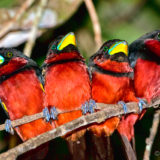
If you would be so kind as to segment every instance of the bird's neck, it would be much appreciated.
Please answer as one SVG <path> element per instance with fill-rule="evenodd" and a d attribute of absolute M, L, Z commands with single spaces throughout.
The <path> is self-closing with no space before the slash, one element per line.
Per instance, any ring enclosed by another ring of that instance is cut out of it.
<path fill-rule="evenodd" d="M 52 55 L 48 57 L 47 58 L 45 61 L 46 65 L 56 64 L 68 62 L 72 61 L 70 62 L 75 61 L 84 61 L 84 60 L 80 55 L 79 53 L 75 52 L 71 52 L 67 53 L 63 53 Z"/>
<path fill-rule="evenodd" d="M 104 74 L 109 75 L 115 77 L 126 77 L 133 78 L 133 74 L 134 76 L 133 72 L 126 72 L 121 70 L 120 72 L 113 70 L 109 69 L 111 70 L 107 69 L 105 69 L 101 67 L 96 64 L 95 63 L 92 67 L 93 73 L 94 71 Z"/>
<path fill-rule="evenodd" d="M 0 76 L 0 83 L 1 83 L 14 75 L 26 70 L 35 68 L 31 66 L 24 66 L 16 70 L 11 72 L 7 72 L 7 75 L 6 73 Z"/>

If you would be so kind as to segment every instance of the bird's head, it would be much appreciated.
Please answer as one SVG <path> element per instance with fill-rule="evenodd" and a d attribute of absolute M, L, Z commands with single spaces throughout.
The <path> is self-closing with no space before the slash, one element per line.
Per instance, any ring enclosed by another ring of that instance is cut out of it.
<path fill-rule="evenodd" d="M 76 44 L 76 40 L 75 36 L 73 32 L 71 32 L 69 33 L 62 37 L 63 36 L 58 37 L 57 39 L 53 41 L 49 47 L 48 54 L 47 52 L 47 57 L 45 61 L 46 64 L 49 64 L 61 61 L 68 60 L 78 59 L 83 60 L 83 59 L 80 54 L 77 48 Z"/>
<path fill-rule="evenodd" d="M 90 59 L 89 64 L 89 66 L 95 65 L 103 69 L 104 70 L 120 73 L 126 73 L 131 72 L 134 70 L 129 66 L 128 55 L 128 45 L 126 41 L 117 39 L 113 39 L 115 40 L 110 40 L 104 43 L 101 48 L 97 51 L 97 53 L 93 55 Z"/>
<path fill-rule="evenodd" d="M 139 58 L 151 61 L 156 61 L 154 62 L 160 63 L 160 30 L 156 30 L 156 31 L 151 32 L 144 35 L 133 42 L 129 45 L 129 60 L 132 67 L 134 67 L 136 63 L 137 59 L 139 59 Z"/>
<path fill-rule="evenodd" d="M 1 49 L 0 50 L 0 76 L 3 76 L 11 74 L 16 71 L 22 68 L 24 68 L 28 66 L 37 66 L 37 65 L 33 60 L 26 56 L 22 53 L 19 51 L 15 49 L 11 49 L 3 48 Z"/>

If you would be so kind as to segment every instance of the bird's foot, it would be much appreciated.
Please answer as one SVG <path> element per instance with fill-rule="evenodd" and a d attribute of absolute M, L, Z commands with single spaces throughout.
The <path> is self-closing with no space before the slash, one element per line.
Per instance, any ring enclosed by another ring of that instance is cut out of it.
<path fill-rule="evenodd" d="M 127 112 L 127 107 L 125 102 L 121 101 L 119 101 L 118 104 L 121 104 L 123 108 L 125 115 Z"/>
<path fill-rule="evenodd" d="M 87 101 L 83 104 L 82 104 L 81 108 L 82 112 L 83 115 L 87 114 L 88 110 L 88 105 L 89 105 Z"/>
<path fill-rule="evenodd" d="M 50 110 L 50 115 L 53 120 L 57 120 L 58 113 L 55 107 L 53 106 Z"/>
<path fill-rule="evenodd" d="M 43 116 L 47 122 L 49 122 L 51 117 L 49 111 L 47 107 L 46 106 L 43 110 Z"/>
<path fill-rule="evenodd" d="M 13 126 L 12 128 L 11 120 L 7 119 L 5 122 L 5 131 L 13 135 L 14 133 Z"/>
<path fill-rule="evenodd" d="M 139 100 L 138 105 L 140 113 L 143 109 L 143 105 L 144 105 L 148 104 L 142 99 L 140 98 L 136 98 Z"/>
<path fill-rule="evenodd" d="M 88 113 L 94 113 L 95 109 L 97 109 L 96 102 L 92 99 L 90 99 L 89 102 L 87 101 L 83 104 L 81 108 L 82 108 L 82 112 L 84 115 Z"/>
<path fill-rule="evenodd" d="M 90 99 L 88 105 L 89 103 L 88 108 L 88 112 L 92 114 L 93 113 L 95 112 L 95 109 L 97 109 L 96 102 L 92 99 Z"/>

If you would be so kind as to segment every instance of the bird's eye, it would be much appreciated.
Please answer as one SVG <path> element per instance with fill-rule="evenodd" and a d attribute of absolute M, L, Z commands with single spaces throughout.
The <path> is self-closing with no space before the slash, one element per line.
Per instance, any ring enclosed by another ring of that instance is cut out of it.
<path fill-rule="evenodd" d="M 104 47 L 103 51 L 104 50 L 105 53 L 108 49 L 108 47 Z"/>
<path fill-rule="evenodd" d="M 158 40 L 160 40 L 160 34 L 159 32 L 157 36 Z"/>
<path fill-rule="evenodd" d="M 9 52 L 5 55 L 9 58 L 11 58 L 13 55 L 13 53 L 11 52 Z"/>
<path fill-rule="evenodd" d="M 56 45 L 52 45 L 51 49 L 54 50 L 56 49 Z"/>

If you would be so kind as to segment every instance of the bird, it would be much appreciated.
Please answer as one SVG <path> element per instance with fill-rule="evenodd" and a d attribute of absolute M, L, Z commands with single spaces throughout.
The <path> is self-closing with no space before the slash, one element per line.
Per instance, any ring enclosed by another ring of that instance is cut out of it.
<path fill-rule="evenodd" d="M 148 103 L 149 103 L 155 100 L 159 97 L 160 97 L 160 30 L 156 30 L 148 33 L 142 36 L 136 40 L 132 42 L 129 46 L 129 58 L 130 64 L 134 69 L 134 84 L 135 92 L 137 97 L 141 97 L 142 99 L 146 99 Z"/>
<path fill-rule="evenodd" d="M 128 43 L 124 40 L 117 39 L 113 39 L 105 42 L 101 47 L 94 55 L 90 57 L 89 63 L 89 67 L 92 75 L 92 81 L 91 85 L 92 89 L 92 98 L 95 102 L 99 103 L 114 104 L 121 103 L 124 108 L 125 113 L 127 109 L 124 102 L 140 102 L 135 95 L 134 90 L 132 79 L 134 74 L 133 69 L 129 64 L 128 55 Z M 129 142 L 134 135 L 134 125 L 138 118 L 138 114 L 131 114 L 123 116 L 120 120 L 120 117 L 115 117 L 108 119 L 104 122 L 100 124 L 91 125 L 90 130 L 98 137 L 105 136 L 110 137 L 117 128 L 120 135 L 125 136 Z"/>
<path fill-rule="evenodd" d="M 84 60 L 79 51 L 76 44 L 76 38 L 73 32 L 70 32 L 65 35 L 59 37 L 52 42 L 49 47 L 46 58 L 42 66 L 42 70 L 44 78 L 45 102 L 45 106 L 47 106 L 51 112 L 51 116 L 56 127 L 60 126 L 64 124 L 82 116 L 83 112 L 82 107 L 90 101 L 91 94 L 91 90 L 90 79 L 87 67 Z M 83 136 L 87 129 L 81 129 L 78 131 L 67 134 L 66 139 L 73 142 L 74 144 Z M 76 150 L 76 146 L 74 149 L 73 144 L 72 149 L 73 149 L 72 154 Z M 76 156 L 75 158 L 77 158 L 77 154 Z"/>
<path fill-rule="evenodd" d="M 134 69 L 134 79 L 133 84 L 134 86 L 135 96 L 146 100 L 148 104 L 149 103 L 153 102 L 158 98 L 160 97 L 160 30 L 157 30 L 147 33 L 134 41 L 129 45 L 129 54 L 128 56 L 131 67 Z M 145 108 L 137 118 L 135 117 L 137 120 L 141 120 L 144 115 L 146 111 L 146 109 Z"/>
<path fill-rule="evenodd" d="M 1 48 L 0 51 L 0 102 L 7 115 L 9 119 L 6 120 L 6 131 L 13 133 L 13 130 L 11 125 L 11 121 L 27 116 L 35 114 L 41 112 L 44 108 L 44 97 L 43 80 L 41 74 L 41 70 L 34 61 L 19 51 L 15 49 L 9 48 Z M 22 140 L 25 141 L 52 129 L 54 126 L 48 123 L 42 118 L 32 122 L 15 127 L 16 131 Z"/>
<path fill-rule="evenodd" d="M 133 76 L 133 69 L 129 66 L 128 55 L 128 45 L 126 41 L 117 39 L 113 39 L 115 40 L 110 40 L 104 43 L 100 49 L 90 58 L 89 64 L 92 74 L 92 85 L 91 83 L 92 91 L 92 99 L 99 103 L 114 104 L 118 103 L 120 101 L 128 102 L 129 101 L 137 100 L 135 96 L 134 97 L 134 92 L 131 86 L 131 79 Z M 118 126 L 120 119 L 119 117 L 114 117 L 110 119 L 109 119 L 102 124 L 101 125 L 97 125 L 92 128 L 92 131 L 98 136 L 100 136 L 104 133 L 106 136 L 110 136 Z"/>

